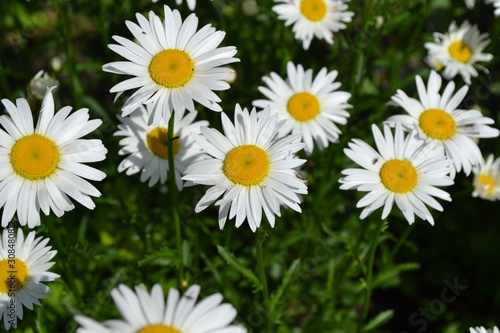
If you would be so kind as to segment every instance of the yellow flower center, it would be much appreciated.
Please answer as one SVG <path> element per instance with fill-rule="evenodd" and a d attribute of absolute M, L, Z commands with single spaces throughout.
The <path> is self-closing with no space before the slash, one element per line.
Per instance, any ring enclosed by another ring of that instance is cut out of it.
<path fill-rule="evenodd" d="M 387 189 L 393 192 L 398 193 L 405 193 L 411 191 L 415 187 L 417 183 L 418 177 L 416 170 L 410 162 L 402 160 L 397 159 L 393 159 L 386 162 L 382 167 L 380 171 L 380 177 L 383 184 Z"/>
<path fill-rule="evenodd" d="M 0 293 L 8 293 L 18 291 L 23 288 L 24 285 L 29 277 L 28 269 L 25 263 L 19 259 L 16 258 L 12 259 L 5 259 L 0 262 Z"/>
<path fill-rule="evenodd" d="M 190 56 L 186 52 L 176 49 L 168 49 L 162 51 L 155 55 L 150 64 L 149 68 L 149 72 L 154 82 L 168 88 L 177 88 L 185 85 L 192 78 L 194 69 L 194 64 Z"/>
<path fill-rule="evenodd" d="M 161 324 L 157 324 L 153 325 L 150 325 L 144 328 L 137 332 L 138 333 L 182 333 L 182 332 L 170 326 L 168 326 Z"/>
<path fill-rule="evenodd" d="M 233 181 L 235 183 L 247 186 L 256 185 L 260 183 L 264 179 L 265 179 L 268 173 L 270 164 L 267 153 L 262 149 L 254 145 L 243 145 L 233 149 L 227 154 L 223 164 L 223 171 L 229 180 Z"/>
<path fill-rule="evenodd" d="M 479 177 L 479 185 L 485 192 L 484 194 L 487 196 L 491 196 L 494 194 L 495 190 L 495 182 L 490 176 L 483 174 L 482 173 Z"/>
<path fill-rule="evenodd" d="M 42 179 L 51 175 L 56 171 L 60 158 L 60 154 L 59 150 L 53 141 L 39 134 L 32 134 L 21 138 L 13 145 L 10 155 L 10 162 L 15 172 L 22 177 L 27 179 L 34 180 Z"/>
<path fill-rule="evenodd" d="M 168 128 L 158 127 L 148 133 L 147 138 L 147 145 L 149 150 L 155 155 L 160 158 L 164 159 L 168 159 L 169 156 L 168 151 Z M 179 139 L 175 139 L 173 142 L 173 150 L 174 156 L 179 149 Z M 175 134 L 172 136 L 175 137 Z"/>
<path fill-rule="evenodd" d="M 472 57 L 472 53 L 470 48 L 468 45 L 461 41 L 456 41 L 451 44 L 448 49 L 450 56 L 460 62 L 464 63 L 468 62 L 471 57 Z"/>
<path fill-rule="evenodd" d="M 287 104 L 287 109 L 291 116 L 298 121 L 305 122 L 315 118 L 320 112 L 320 104 L 317 98 L 313 95 L 309 93 L 305 92 L 301 92 L 293 95 L 289 100 Z"/>
<path fill-rule="evenodd" d="M 428 136 L 433 139 L 446 140 L 452 137 L 456 132 L 456 123 L 454 119 L 450 114 L 443 110 L 439 109 L 428 109 L 421 114 L 419 118 L 419 125 L 423 132 Z"/>
<path fill-rule="evenodd" d="M 302 14 L 308 19 L 315 22 L 322 20 L 326 16 L 327 12 L 327 6 L 324 0 L 302 0 L 300 4 L 300 9 Z"/>

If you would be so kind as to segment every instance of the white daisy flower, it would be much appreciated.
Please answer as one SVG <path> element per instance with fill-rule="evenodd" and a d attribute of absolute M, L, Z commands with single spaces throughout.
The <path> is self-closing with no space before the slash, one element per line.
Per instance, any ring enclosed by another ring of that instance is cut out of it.
<path fill-rule="evenodd" d="M 342 184 L 339 189 L 356 189 L 363 192 L 369 192 L 357 203 L 357 207 L 364 207 L 360 217 L 362 220 L 377 209 L 383 206 L 382 219 L 387 218 L 395 202 L 411 225 L 414 221 L 414 214 L 434 226 L 434 220 L 427 206 L 431 207 L 439 211 L 443 211 L 442 206 L 432 197 L 437 197 L 451 202 L 450 194 L 434 186 L 450 186 L 454 182 L 449 176 L 451 161 L 445 158 L 443 147 L 435 144 L 426 144 L 416 136 L 414 132 L 404 136 L 403 126 L 397 125 L 394 136 L 389 125 L 384 125 L 384 135 L 377 126 L 371 125 L 378 152 L 362 140 L 354 139 L 348 144 L 349 148 L 344 149 L 345 154 L 362 168 L 348 169 L 341 171 L 346 176 L 339 180 Z"/>
<path fill-rule="evenodd" d="M 181 298 L 178 290 L 170 288 L 166 302 L 161 286 L 157 284 L 153 286 L 150 295 L 144 286 L 136 286 L 134 291 L 123 284 L 111 291 L 111 295 L 119 312 L 125 320 L 110 320 L 100 323 L 84 316 L 79 315 L 74 318 L 82 327 L 77 329 L 77 333 L 188 333 L 247 333 L 246 329 L 240 326 L 231 324 L 237 314 L 236 310 L 230 303 L 221 303 L 224 297 L 219 293 L 208 296 L 197 304 L 196 303 L 201 288 L 197 284 L 190 287 Z"/>
<path fill-rule="evenodd" d="M 470 328 L 470 333 L 500 333 L 499 329 L 496 326 L 492 329 L 487 329 L 483 327 L 474 327 L 476 328 L 470 327 L 469 330 Z"/>
<path fill-rule="evenodd" d="M 434 33 L 434 43 L 429 42 L 424 45 L 428 50 L 438 61 L 444 65 L 443 77 L 451 79 L 459 73 L 467 84 L 471 85 L 471 77 L 477 77 L 478 73 L 474 66 L 476 62 L 489 61 L 494 57 L 490 54 L 482 52 L 490 42 L 486 33 L 481 34 L 476 25 L 471 25 L 466 21 L 459 27 L 452 21 L 447 34 Z"/>
<path fill-rule="evenodd" d="M 417 129 L 420 139 L 439 142 L 443 145 L 446 151 L 446 155 L 454 161 L 456 171 L 460 172 L 462 168 L 468 176 L 474 166 L 481 162 L 482 156 L 477 143 L 471 138 L 490 138 L 499 136 L 498 129 L 487 126 L 494 123 L 493 119 L 483 116 L 479 110 L 467 110 L 457 109 L 467 93 L 469 86 L 464 86 L 454 94 L 455 85 L 453 81 L 447 84 L 442 95 L 439 93 L 442 82 L 441 76 L 432 70 L 426 88 L 421 76 L 416 75 L 416 82 L 419 96 L 419 100 L 407 96 L 403 91 L 399 90 L 391 99 L 405 109 L 409 115 L 398 115 L 388 118 L 387 122 L 391 124 L 398 123 L 403 124 L 406 130 Z"/>
<path fill-rule="evenodd" d="M 474 8 L 475 2 L 475 0 L 465 0 L 465 2 L 466 6 L 470 9 Z"/>
<path fill-rule="evenodd" d="M 119 152 L 120 155 L 129 155 L 118 165 L 118 171 L 131 175 L 141 172 L 140 181 L 147 182 L 150 187 L 154 185 L 159 181 L 164 185 L 169 171 L 168 158 L 168 122 L 162 119 L 157 125 L 151 126 L 147 125 L 148 113 L 145 107 L 142 106 L 128 118 L 118 117 L 122 124 L 118 126 L 120 130 L 113 134 L 117 136 L 125 136 L 119 143 L 122 147 Z M 189 164 L 206 157 L 201 148 L 192 138 L 190 132 L 200 133 L 199 126 L 208 126 L 208 121 L 193 122 L 198 112 L 192 112 L 181 118 L 175 114 L 174 123 L 174 137 L 178 137 L 173 142 L 175 176 L 178 189 L 182 191 L 183 185 L 181 176 Z M 151 108 L 151 103 L 146 106 Z"/>
<path fill-rule="evenodd" d="M 278 14 L 278 19 L 285 20 L 285 26 L 293 25 L 292 29 L 296 39 L 301 40 L 304 49 L 308 49 L 313 38 L 324 39 L 328 44 L 333 44 L 333 33 L 346 28 L 345 23 L 351 22 L 354 13 L 347 11 L 348 7 L 342 0 L 273 0 L 281 4 L 273 6 L 272 10 Z"/>
<path fill-rule="evenodd" d="M 288 62 L 287 66 L 288 78 L 284 80 L 274 72 L 262 79 L 268 87 L 258 87 L 259 91 L 266 96 L 269 100 L 255 100 L 252 105 L 262 108 L 270 106 L 271 110 L 279 112 L 281 118 L 288 120 L 281 130 L 279 135 L 294 134 L 300 134 L 305 144 L 305 152 L 310 156 L 314 147 L 313 139 L 320 150 L 327 148 L 330 142 L 337 142 L 341 132 L 336 123 L 345 125 L 350 114 L 344 109 L 353 107 L 346 102 L 352 96 L 349 92 L 336 91 L 342 84 L 334 81 L 338 74 L 337 70 L 329 72 L 323 67 L 313 81 L 312 69 L 304 70 L 301 65 L 295 66 L 292 62 Z"/>
<path fill-rule="evenodd" d="M 109 63 L 103 66 L 104 71 L 125 75 L 130 75 L 134 77 L 121 82 L 111 88 L 110 92 L 119 94 L 131 89 L 140 88 L 128 98 L 122 109 L 122 115 L 126 116 L 136 110 L 140 104 L 154 103 L 154 107 L 150 109 L 149 124 L 157 124 L 161 118 L 169 119 L 172 109 L 181 115 L 186 110 L 195 111 L 193 100 L 216 112 L 222 110 L 218 104 L 221 100 L 213 91 L 229 89 L 229 84 L 223 80 L 231 79 L 227 68 L 219 67 L 240 60 L 232 57 L 236 54 L 236 47 L 227 47 L 217 48 L 224 38 L 225 33 L 207 25 L 197 31 L 198 19 L 196 15 L 192 13 L 183 23 L 179 12 L 164 5 L 165 17 L 163 23 L 154 12 L 150 11 L 148 20 L 140 13 L 135 14 L 139 25 L 126 20 L 127 26 L 139 43 L 138 44 L 119 36 L 112 36 L 120 45 L 110 43 L 109 48 L 129 60 Z"/>
<path fill-rule="evenodd" d="M 281 136 L 277 135 L 286 120 L 278 121 L 278 113 L 272 115 L 268 107 L 258 116 L 254 108 L 250 113 L 236 104 L 234 126 L 225 113 L 221 114 L 224 135 L 214 129 L 201 126 L 201 135 L 192 134 L 194 138 L 206 152 L 212 156 L 210 159 L 193 163 L 186 170 L 186 175 L 182 178 L 197 184 L 212 186 L 200 200 L 195 208 L 196 213 L 202 211 L 215 201 L 215 205 L 219 207 L 219 228 L 223 228 L 227 218 L 232 219 L 236 216 L 236 227 L 240 227 L 246 219 L 253 232 L 260 226 L 263 210 L 270 224 L 274 227 L 275 219 L 274 215 L 280 216 L 280 203 L 288 206 L 301 213 L 299 194 L 307 194 L 307 185 L 295 175 L 295 168 L 306 162 L 302 159 L 295 159 L 294 154 L 305 146 L 298 135 Z M 216 201 L 221 196 L 220 200 Z"/>
<path fill-rule="evenodd" d="M 479 197 L 483 199 L 494 201 L 496 200 L 500 200 L 500 158 L 494 159 L 493 155 L 489 155 L 486 161 L 482 160 L 480 165 L 473 169 L 474 177 L 473 184 L 474 186 L 473 197 Z"/>
<path fill-rule="evenodd" d="M 23 306 L 33 311 L 33 305 L 41 305 L 38 299 L 45 299 L 47 294 L 53 291 L 43 283 L 53 281 L 61 276 L 57 274 L 46 271 L 55 264 L 49 261 L 56 255 L 57 251 L 54 250 L 50 251 L 51 247 L 47 245 L 50 239 L 39 237 L 35 238 L 35 231 L 30 232 L 25 239 L 22 229 L 18 229 L 17 234 L 15 238 L 13 228 L 5 228 L 0 242 L 0 318 L 3 318 L 5 329 L 7 330 L 12 326 L 17 329 L 17 318 L 23 320 Z"/>
<path fill-rule="evenodd" d="M 102 194 L 85 179 L 100 181 L 106 177 L 103 172 L 83 164 L 104 160 L 107 150 L 98 139 L 80 139 L 95 130 L 103 122 L 99 120 L 89 120 L 88 109 L 81 109 L 71 113 L 72 107 L 66 106 L 54 115 L 54 102 L 51 89 L 47 90 L 36 126 L 34 127 L 32 113 L 26 99 L 17 99 L 16 105 L 6 99 L 1 100 L 10 115 L 0 116 L 0 124 L 3 128 L 0 132 L 0 190 L 0 207 L 3 207 L 2 226 L 6 226 L 12 219 L 16 212 L 21 225 L 27 225 L 32 228 L 40 224 L 40 210 L 47 215 L 52 211 L 59 217 L 74 207 L 70 197 L 89 209 L 93 209 L 95 205 L 90 196 L 98 197 Z"/>
<path fill-rule="evenodd" d="M 486 3 L 491 4 L 493 4 L 495 8 L 494 14 L 496 15 L 494 16 L 500 16 L 500 0 L 486 0 Z"/>

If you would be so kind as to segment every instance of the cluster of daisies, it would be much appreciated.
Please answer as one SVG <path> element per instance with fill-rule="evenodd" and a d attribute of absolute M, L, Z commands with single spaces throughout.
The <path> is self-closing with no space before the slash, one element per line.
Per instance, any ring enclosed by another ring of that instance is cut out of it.
<path fill-rule="evenodd" d="M 289 61 L 285 78 L 273 72 L 263 78 L 265 85 L 258 88 L 265 98 L 255 100 L 251 111 L 235 104 L 234 112 L 228 115 L 220 107 L 221 100 L 215 92 L 228 89 L 233 71 L 225 66 L 238 61 L 235 46 L 219 47 L 226 34 L 208 25 L 198 28 L 198 17 L 193 13 L 183 20 L 179 12 L 165 5 L 163 20 L 152 11 L 146 16 L 136 13 L 136 22 L 125 22 L 135 41 L 115 35 L 109 48 L 127 60 L 104 64 L 103 71 L 132 77 L 120 82 L 109 90 L 119 96 L 132 90 L 123 105 L 116 136 L 121 137 L 119 154 L 125 156 L 117 169 L 129 175 L 140 174 L 140 180 L 151 186 L 166 182 L 168 176 L 174 177 L 178 190 L 195 185 L 210 186 L 195 208 L 198 213 L 212 204 L 218 207 L 218 222 L 221 230 L 229 218 L 238 228 L 246 221 L 254 233 L 265 217 L 273 227 L 283 205 L 301 213 L 301 196 L 309 191 L 299 169 L 306 161 L 296 155 L 303 149 L 308 156 L 316 149 L 321 150 L 338 141 L 341 131 L 338 126 L 347 123 L 350 93 L 339 90 L 338 72 L 322 68 L 315 76 L 312 70 Z M 102 181 L 106 174 L 86 164 L 104 160 L 107 152 L 100 139 L 82 139 L 97 129 L 102 121 L 90 120 L 87 108 L 74 111 L 68 105 L 55 113 L 53 86 L 46 89 L 36 126 L 27 99 L 1 100 L 9 115 L 0 116 L 0 154 L 2 166 L 0 174 L 0 203 L 4 230 L 0 246 L 0 275 L 4 281 L 10 277 L 7 269 L 16 270 L 13 287 L 0 285 L 0 312 L 7 330 L 23 317 L 23 306 L 30 309 L 51 290 L 44 283 L 60 277 L 48 271 L 56 251 L 49 251 L 48 239 L 36 238 L 34 230 L 25 237 L 19 228 L 16 238 L 10 225 L 15 216 L 21 225 L 33 228 L 40 224 L 40 210 L 47 216 L 52 211 L 57 217 L 74 208 L 74 201 L 90 209 L 95 207 L 92 198 L 101 194 L 89 181 Z M 372 125 L 377 151 L 362 140 L 354 139 L 345 150 L 346 155 L 363 168 L 344 170 L 341 188 L 369 192 L 358 203 L 362 219 L 383 205 L 382 218 L 387 218 L 395 202 L 410 224 L 416 216 L 433 223 L 433 218 L 427 206 L 439 210 L 443 209 L 436 199 L 451 200 L 450 195 L 438 187 L 451 185 L 457 172 L 474 173 L 475 196 L 493 200 L 500 199 L 500 160 L 490 156 L 485 162 L 474 138 L 496 138 L 500 132 L 491 126 L 494 121 L 475 110 L 458 109 L 468 90 L 468 85 L 455 92 L 455 83 L 449 82 L 441 93 L 442 77 L 432 70 L 426 87 L 420 75 L 416 77 L 419 100 L 399 90 L 392 100 L 409 114 L 391 116 L 381 129 Z M 132 289 L 122 285 L 110 292 L 124 320 L 111 320 L 100 323 L 84 316 L 75 317 L 81 326 L 77 332 L 170 332 L 247 332 L 244 328 L 231 324 L 237 313 L 231 304 L 222 304 L 222 295 L 214 294 L 195 304 L 201 287 L 192 285 L 182 297 L 176 289 L 169 289 L 166 301 L 161 285 L 154 285 L 150 294 L 142 284 Z M 342 0 L 277 0 L 274 10 L 307 49 L 315 36 L 333 44 L 332 34 L 344 28 L 354 15 Z M 488 44 L 487 36 L 465 22 L 460 28 L 453 24 L 448 35 L 435 34 L 436 43 L 427 43 L 429 61 L 444 68 L 443 76 L 449 80 L 459 72 L 467 83 L 478 75 L 474 67 L 475 61 L 489 61 L 493 56 L 481 53 Z M 221 114 L 222 132 L 210 127 L 207 120 L 197 120 L 196 103 Z M 196 0 L 187 0 L 188 7 L 195 9 Z"/>

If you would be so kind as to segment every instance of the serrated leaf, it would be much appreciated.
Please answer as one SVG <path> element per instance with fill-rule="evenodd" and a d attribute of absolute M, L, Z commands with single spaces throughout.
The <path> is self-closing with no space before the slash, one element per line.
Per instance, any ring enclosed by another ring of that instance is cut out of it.
<path fill-rule="evenodd" d="M 270 313 L 273 318 L 275 317 L 275 313 L 274 313 L 278 303 L 282 297 L 292 278 L 296 273 L 296 272 L 299 267 L 300 263 L 300 259 L 297 259 L 293 261 L 293 262 L 286 272 L 280 285 L 277 291 L 275 292 L 271 298 L 270 309 Z"/>
<path fill-rule="evenodd" d="M 218 244 L 217 248 L 220 255 L 225 259 L 227 263 L 244 276 L 254 285 L 254 292 L 259 291 L 257 290 L 262 290 L 263 287 L 261 282 L 251 270 L 249 269 L 226 248 L 219 245 Z"/>
<path fill-rule="evenodd" d="M 369 331 L 377 328 L 384 324 L 391 319 L 394 315 L 394 310 L 387 310 L 378 314 L 372 319 L 364 326 L 364 331 Z"/>

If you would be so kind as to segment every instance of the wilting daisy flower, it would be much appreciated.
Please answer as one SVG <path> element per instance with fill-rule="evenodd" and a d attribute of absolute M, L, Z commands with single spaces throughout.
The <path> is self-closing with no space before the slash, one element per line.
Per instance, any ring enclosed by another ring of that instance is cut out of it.
<path fill-rule="evenodd" d="M 494 57 L 490 54 L 482 53 L 490 41 L 487 33 L 481 34 L 476 25 L 470 25 L 466 20 L 459 28 L 454 21 L 451 23 L 448 33 L 444 34 L 438 33 L 434 33 L 434 43 L 429 42 L 424 44 L 429 53 L 444 65 L 443 77 L 450 79 L 460 74 L 467 84 L 471 85 L 471 77 L 477 77 L 478 73 L 474 66 L 476 62 L 485 61 L 489 61 Z"/>
<path fill-rule="evenodd" d="M 388 118 L 387 122 L 391 124 L 398 123 L 403 124 L 406 130 L 417 129 L 419 137 L 427 141 L 436 141 L 441 143 L 445 148 L 447 156 L 453 160 L 457 173 L 463 168 L 465 173 L 469 175 L 473 166 L 481 162 L 482 156 L 477 144 L 471 138 L 486 138 L 497 137 L 500 131 L 487 125 L 494 123 L 493 119 L 483 116 L 479 110 L 465 110 L 457 109 L 467 93 L 469 86 L 464 86 L 454 94 L 455 82 L 449 82 L 441 96 L 440 91 L 442 80 L 441 76 L 432 70 L 426 88 L 421 76 L 416 75 L 416 82 L 419 96 L 419 100 L 407 96 L 403 91 L 399 90 L 391 99 L 405 109 L 409 115 L 398 115 Z"/>
<path fill-rule="evenodd" d="M 106 177 L 104 173 L 83 163 L 94 162 L 104 160 L 107 150 L 98 139 L 80 139 L 95 130 L 102 122 L 101 120 L 89 120 L 88 109 L 80 109 L 70 114 L 72 107 L 66 106 L 54 115 L 54 102 L 51 89 L 45 95 L 36 127 L 34 127 L 32 114 L 26 99 L 17 99 L 16 105 L 6 99 L 1 100 L 10 116 L 0 116 L 0 124 L 3 128 L 0 133 L 0 207 L 3 207 L 2 227 L 8 224 L 17 210 L 17 216 L 21 225 L 27 225 L 32 228 L 40 224 L 40 209 L 47 215 L 52 211 L 59 217 L 75 207 L 69 197 L 92 210 L 95 206 L 90 196 L 99 197 L 101 192 L 83 178 L 99 181 Z"/>
<path fill-rule="evenodd" d="M 474 185 L 473 197 L 479 197 L 483 199 L 492 200 L 490 201 L 500 200 L 500 158 L 494 159 L 493 155 L 489 155 L 486 161 L 481 160 L 481 164 L 473 169 L 474 177 L 473 185 Z"/>
<path fill-rule="evenodd" d="M 295 38 L 302 41 L 304 49 L 308 49 L 313 38 L 324 39 L 328 44 L 333 44 L 333 33 L 346 28 L 345 23 L 350 22 L 355 13 L 347 11 L 348 7 L 342 0 L 274 0 L 280 4 L 273 6 L 272 10 L 278 14 L 278 18 L 285 21 L 285 26 L 293 25 L 292 30 L 295 34 Z"/>
<path fill-rule="evenodd" d="M 329 142 L 337 142 L 341 132 L 335 123 L 346 124 L 349 113 L 344 109 L 352 107 L 347 102 L 351 95 L 350 93 L 336 90 L 342 85 L 335 81 L 338 71 L 327 72 L 327 68 L 322 68 L 313 81 L 312 68 L 305 71 L 301 65 L 296 66 L 290 61 L 287 65 L 288 76 L 286 81 L 273 72 L 267 77 L 262 77 L 267 86 L 258 88 L 269 100 L 254 100 L 253 105 L 262 108 L 270 106 L 271 110 L 279 112 L 282 119 L 288 120 L 281 130 L 279 135 L 294 134 L 300 134 L 305 144 L 305 150 L 307 154 L 311 154 L 314 147 L 313 139 L 321 150 L 328 147 Z"/>
<path fill-rule="evenodd" d="M 492 329 L 487 329 L 483 327 L 475 327 L 477 328 L 470 327 L 470 333 L 500 333 L 499 329 L 496 326 Z"/>
<path fill-rule="evenodd" d="M 15 238 L 13 228 L 5 228 L 0 242 L 0 318 L 3 318 L 5 329 L 7 330 L 12 326 L 17 328 L 17 318 L 23 320 L 23 306 L 33 311 L 33 305 L 41 305 L 38 299 L 46 299 L 46 294 L 51 293 L 51 289 L 44 284 L 44 282 L 54 281 L 60 275 L 46 271 L 55 263 L 49 261 L 55 256 L 57 251 L 50 251 L 51 247 L 46 245 L 50 239 L 39 237 L 35 238 L 35 231 L 30 232 L 25 239 L 22 229 L 18 229 L 17 234 Z"/>
<path fill-rule="evenodd" d="M 221 304 L 223 297 L 220 293 L 211 295 L 196 304 L 200 289 L 198 285 L 191 286 L 181 298 L 178 290 L 170 288 L 166 302 L 161 286 L 157 284 L 153 286 L 150 295 L 143 286 L 136 286 L 134 291 L 123 284 L 112 290 L 111 295 L 119 312 L 125 320 L 109 320 L 99 324 L 92 319 L 79 315 L 74 318 L 82 327 L 77 329 L 77 333 L 168 333 L 247 333 L 246 329 L 240 326 L 231 324 L 237 314 L 236 310 L 231 304 L 225 303 Z"/>
<path fill-rule="evenodd" d="M 362 168 L 348 169 L 341 171 L 346 176 L 339 180 L 342 184 L 339 189 L 356 189 L 363 192 L 369 192 L 357 203 L 357 207 L 364 207 L 360 217 L 362 220 L 377 209 L 383 206 L 382 219 L 387 218 L 395 202 L 411 225 L 414 221 L 414 214 L 433 225 L 434 220 L 427 206 L 442 212 L 442 207 L 432 196 L 451 201 L 450 194 L 435 187 L 453 185 L 453 181 L 449 176 L 451 162 L 444 156 L 444 147 L 433 144 L 426 144 L 412 132 L 405 137 L 402 126 L 396 125 L 395 136 L 388 125 L 384 125 L 384 135 L 377 126 L 371 125 L 378 152 L 362 140 L 354 139 L 348 144 L 349 148 L 344 149 L 345 154 Z"/>
<path fill-rule="evenodd" d="M 162 119 L 157 125 L 147 126 L 148 113 L 144 107 L 140 106 L 138 111 L 134 112 L 129 118 L 118 117 L 122 124 L 118 126 L 120 130 L 116 132 L 114 136 L 126 136 L 118 142 L 124 147 L 119 150 L 119 155 L 128 155 L 118 166 L 119 173 L 125 171 L 128 176 L 141 172 L 141 182 L 147 182 L 150 187 L 158 182 L 165 183 L 169 171 L 168 158 L 168 122 Z M 174 123 L 174 132 L 173 137 L 178 137 L 173 142 L 173 146 L 176 184 L 180 191 L 183 187 L 181 176 L 188 165 L 203 158 L 204 154 L 201 148 L 193 139 L 189 133 L 194 132 L 199 133 L 200 126 L 208 126 L 208 121 L 193 122 L 198 113 L 192 112 L 182 118 L 175 114 Z M 151 108 L 151 103 L 146 106 Z"/>
<path fill-rule="evenodd" d="M 297 178 L 295 168 L 303 164 L 306 160 L 294 158 L 295 153 L 304 147 L 298 135 L 278 136 L 279 131 L 286 121 L 279 121 L 277 112 L 272 115 L 268 107 L 258 116 L 254 108 L 250 113 L 236 104 L 234 126 L 225 113 L 221 114 L 224 135 L 214 129 L 201 126 L 201 135 L 193 134 L 194 138 L 212 158 L 194 163 L 189 166 L 183 179 L 199 184 L 212 186 L 200 200 L 195 208 L 196 213 L 202 211 L 215 201 L 215 205 L 219 207 L 219 228 L 223 228 L 227 218 L 232 219 L 236 216 L 236 227 L 240 227 L 246 219 L 253 232 L 260 226 L 263 210 L 270 224 L 274 227 L 275 215 L 280 216 L 280 203 L 288 206 L 301 213 L 299 194 L 307 194 L 307 187 L 302 179 Z M 221 196 L 220 200 L 216 201 Z"/>
<path fill-rule="evenodd" d="M 125 75 L 131 75 L 135 77 L 120 82 L 109 91 L 120 94 L 131 89 L 140 88 L 127 99 L 122 109 L 122 115 L 126 116 L 137 109 L 140 104 L 154 103 L 149 120 L 149 124 L 157 124 L 161 118 L 169 119 L 172 109 L 181 115 L 186 110 L 195 111 L 193 100 L 214 111 L 221 111 L 220 106 L 216 103 L 222 101 L 213 91 L 229 89 L 229 84 L 223 80 L 230 79 L 229 69 L 219 67 L 239 60 L 233 57 L 236 52 L 236 47 L 226 47 L 218 48 L 226 33 L 217 31 L 209 24 L 197 31 L 198 19 L 195 14 L 191 14 L 183 23 L 178 10 L 172 11 L 168 6 L 164 6 L 165 14 L 165 19 L 163 23 L 158 16 L 151 11 L 147 20 L 140 12 L 136 14 L 139 25 L 129 21 L 125 23 L 139 44 L 119 36 L 113 36 L 114 40 L 121 45 L 114 44 L 108 45 L 111 49 L 128 60 L 109 63 L 103 66 L 104 71 Z"/>

